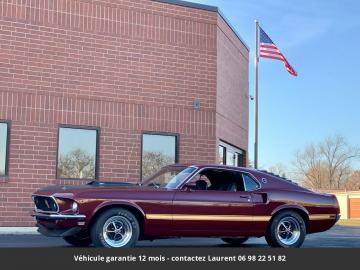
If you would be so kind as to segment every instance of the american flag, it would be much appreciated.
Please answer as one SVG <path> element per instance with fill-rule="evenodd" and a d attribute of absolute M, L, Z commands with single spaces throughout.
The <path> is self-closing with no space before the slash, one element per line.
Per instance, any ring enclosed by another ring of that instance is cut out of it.
<path fill-rule="evenodd" d="M 297 73 L 277 47 L 273 41 L 270 38 L 264 31 L 260 26 L 260 57 L 273 59 L 282 61 L 284 63 L 285 67 L 290 74 L 297 77 Z"/>

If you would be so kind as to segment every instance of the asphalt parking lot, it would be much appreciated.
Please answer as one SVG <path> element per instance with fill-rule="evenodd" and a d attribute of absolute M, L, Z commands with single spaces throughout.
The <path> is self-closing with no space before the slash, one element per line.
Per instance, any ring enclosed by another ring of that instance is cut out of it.
<path fill-rule="evenodd" d="M 330 231 L 309 235 L 308 235 L 304 243 L 303 247 L 323 247 L 327 248 L 338 247 L 344 247 L 348 248 L 355 247 L 360 248 L 360 227 L 356 227 L 335 226 Z M 49 238 L 39 235 L 0 235 L 0 247 L 71 247 L 67 243 L 60 238 Z M 170 239 L 150 241 L 144 241 L 138 242 L 138 247 L 225 247 L 229 246 L 219 239 L 205 238 L 182 238 L 180 239 Z M 264 238 L 251 238 L 243 246 L 244 248 L 261 247 L 268 248 Z"/>

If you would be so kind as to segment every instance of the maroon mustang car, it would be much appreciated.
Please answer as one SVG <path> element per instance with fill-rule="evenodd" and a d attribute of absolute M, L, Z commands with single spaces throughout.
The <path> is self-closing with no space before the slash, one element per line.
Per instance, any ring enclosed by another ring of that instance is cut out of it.
<path fill-rule="evenodd" d="M 339 205 L 334 195 L 316 193 L 301 187 L 290 181 L 266 172 L 246 168 L 212 165 L 172 165 L 163 168 L 157 173 L 141 184 L 101 182 L 94 181 L 82 186 L 50 186 L 35 192 L 32 197 L 36 206 L 32 215 L 36 217 L 39 232 L 47 236 L 61 236 L 69 243 L 75 246 L 86 246 L 93 244 L 98 247 L 133 247 L 138 240 L 143 240 L 176 237 L 218 237 L 232 245 L 240 245 L 250 237 L 264 237 L 271 247 L 300 247 L 307 234 L 328 230 L 339 220 Z"/>

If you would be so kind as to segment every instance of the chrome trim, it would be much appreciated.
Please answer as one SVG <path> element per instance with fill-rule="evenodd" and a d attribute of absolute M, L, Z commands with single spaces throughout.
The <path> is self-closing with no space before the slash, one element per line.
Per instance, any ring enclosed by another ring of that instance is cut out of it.
<path fill-rule="evenodd" d="M 280 242 L 285 245 L 290 246 L 294 244 L 298 241 L 301 236 L 300 228 L 300 224 L 298 220 L 295 218 L 291 216 L 284 216 L 278 223 L 276 230 L 277 237 Z"/>
<path fill-rule="evenodd" d="M 115 247 L 117 248 L 122 247 L 129 243 L 132 237 L 133 233 L 132 224 L 126 217 L 118 215 L 117 216 L 113 216 L 106 220 L 105 224 L 103 226 L 102 232 L 103 238 L 107 244 L 111 247 Z"/>
<path fill-rule="evenodd" d="M 54 196 L 39 195 L 35 194 L 31 196 L 32 199 L 35 205 L 35 211 L 39 213 L 59 213 L 59 209 L 60 209 L 56 199 Z M 38 209 L 35 203 L 34 198 L 35 197 L 44 197 L 53 199 L 54 203 L 55 202 L 57 209 L 56 211 L 46 211 Z"/>
<path fill-rule="evenodd" d="M 31 214 L 31 216 L 43 218 L 48 219 L 85 219 L 86 217 L 86 215 L 80 214 L 73 215 L 65 214 L 47 214 L 36 212 L 35 212 Z"/>

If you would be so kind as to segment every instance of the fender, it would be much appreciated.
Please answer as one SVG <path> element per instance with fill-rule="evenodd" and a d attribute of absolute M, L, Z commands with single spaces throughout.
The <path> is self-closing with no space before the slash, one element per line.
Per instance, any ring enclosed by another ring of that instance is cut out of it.
<path fill-rule="evenodd" d="M 273 216 L 277 213 L 282 210 L 289 209 L 295 209 L 293 208 L 300 210 L 301 210 L 307 214 L 308 216 L 309 214 L 308 210 L 304 207 L 300 205 L 292 204 L 284 204 L 282 205 L 281 205 L 277 207 L 272 211 L 271 216 Z"/>
<path fill-rule="evenodd" d="M 140 206 L 139 206 L 135 203 L 127 201 L 121 200 L 112 200 L 110 201 L 105 201 L 98 205 L 93 211 L 91 215 L 91 220 L 96 214 L 96 213 L 104 207 L 111 206 L 117 206 L 124 205 L 136 208 L 143 216 L 145 219 L 145 214 L 143 210 L 142 210 Z"/>

